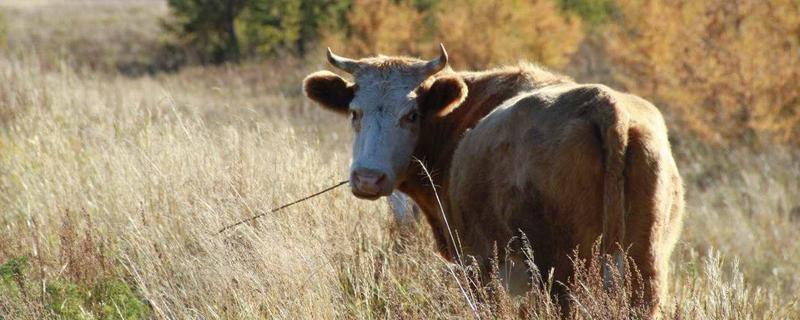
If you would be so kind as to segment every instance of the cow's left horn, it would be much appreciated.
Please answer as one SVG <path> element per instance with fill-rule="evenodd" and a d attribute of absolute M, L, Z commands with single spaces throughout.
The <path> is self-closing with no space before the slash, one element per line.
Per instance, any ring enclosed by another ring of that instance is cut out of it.
<path fill-rule="evenodd" d="M 446 67 L 448 62 L 448 56 L 446 51 L 444 45 L 440 43 L 440 56 L 426 63 L 425 67 L 425 71 L 427 75 L 432 75 L 440 71 Z"/>
<path fill-rule="evenodd" d="M 358 61 L 348 58 L 339 56 L 333 53 L 330 48 L 327 48 L 327 57 L 329 62 L 334 66 L 344 71 L 352 74 L 360 67 Z"/>

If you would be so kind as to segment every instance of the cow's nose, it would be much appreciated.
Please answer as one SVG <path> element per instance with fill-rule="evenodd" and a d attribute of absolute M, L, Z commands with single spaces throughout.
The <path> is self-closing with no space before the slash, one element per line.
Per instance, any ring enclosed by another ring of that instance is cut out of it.
<path fill-rule="evenodd" d="M 375 170 L 363 168 L 360 168 L 353 171 L 351 177 L 351 181 L 353 190 L 356 195 L 361 195 L 371 197 L 375 197 L 379 196 L 386 186 L 388 182 L 384 173 Z"/>

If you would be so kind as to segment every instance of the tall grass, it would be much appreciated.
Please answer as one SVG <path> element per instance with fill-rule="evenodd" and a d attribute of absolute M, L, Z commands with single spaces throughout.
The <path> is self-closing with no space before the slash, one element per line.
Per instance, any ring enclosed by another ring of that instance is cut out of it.
<path fill-rule="evenodd" d="M 32 284 L 13 291 L 9 282 L 0 293 L 1 306 L 15 318 L 35 318 L 43 314 L 64 314 L 53 295 L 38 288 L 65 281 L 89 288 L 102 279 L 122 279 L 151 309 L 149 316 L 171 318 L 202 317 L 359 318 L 382 317 L 472 317 L 472 313 L 446 263 L 436 256 L 425 227 L 401 243 L 393 236 L 389 210 L 380 202 L 358 201 L 342 189 L 217 236 L 215 231 L 227 223 L 320 189 L 346 174 L 348 135 L 344 121 L 320 112 L 299 97 L 269 91 L 241 100 L 245 73 L 228 70 L 186 72 L 170 77 L 132 79 L 74 71 L 68 68 L 45 72 L 35 60 L 0 59 L 4 123 L 0 141 L 2 228 L 0 262 L 26 257 L 29 265 L 19 276 Z M 800 316 L 796 301 L 800 288 L 796 275 L 800 261 L 798 217 L 790 215 L 798 204 L 800 170 L 796 153 L 783 149 L 754 155 L 744 150 L 726 154 L 700 146 L 680 145 L 677 150 L 688 187 L 689 206 L 684 235 L 673 263 L 675 274 L 672 283 L 673 304 L 665 312 L 690 318 Z M 500 298 L 481 301 L 480 313 L 512 317 L 534 304 L 529 313 L 555 318 L 538 312 L 554 308 L 541 292 L 525 299 Z M 608 304 L 587 302 L 589 315 L 622 311 L 601 309 Z M 206 76 L 208 82 L 187 80 Z"/>
<path fill-rule="evenodd" d="M 14 0 L 0 0 L 0 10 L 6 19 L 0 18 L 0 22 L 4 22 L 6 41 L 6 45 L 0 48 L 5 52 L 28 56 L 37 56 L 42 64 L 53 67 L 65 62 L 79 67 L 108 72 L 121 71 L 131 74 L 139 74 L 147 72 L 158 63 L 167 68 L 170 63 L 161 51 L 160 27 L 157 20 L 166 12 L 166 4 L 159 0 L 142 0 L 132 1 L 110 0 L 81 0 L 61 1 L 39 0 L 20 1 Z"/>
<path fill-rule="evenodd" d="M 449 265 L 436 254 L 428 227 L 398 232 L 384 203 L 357 200 L 342 188 L 217 236 L 216 231 L 224 225 L 324 188 L 346 175 L 350 135 L 346 121 L 321 110 L 300 96 L 299 83 L 304 75 L 323 66 L 291 60 L 209 68 L 187 68 L 177 73 L 136 78 L 73 66 L 68 59 L 2 53 L 0 61 L 0 319 L 83 318 L 324 318 L 510 318 L 559 319 L 562 311 L 580 319 L 636 316 L 637 311 L 623 300 L 631 292 L 603 290 L 596 269 L 587 264 L 575 283 L 559 284 L 536 278 L 541 285 L 524 297 L 507 297 L 496 279 L 465 295 L 458 284 L 468 284 L 472 266 Z M 665 318 L 696 319 L 800 319 L 800 196 L 800 153 L 784 146 L 755 151 L 746 147 L 727 149 L 707 146 L 690 139 L 681 139 L 674 150 L 687 186 L 687 212 L 684 231 L 673 259 L 669 303 L 663 310 Z M 546 288 L 569 285 L 574 300 L 573 310 L 560 310 Z"/>

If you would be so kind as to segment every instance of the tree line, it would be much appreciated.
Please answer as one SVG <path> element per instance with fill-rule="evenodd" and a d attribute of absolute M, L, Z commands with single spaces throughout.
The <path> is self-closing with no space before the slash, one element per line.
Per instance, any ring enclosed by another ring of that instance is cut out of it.
<path fill-rule="evenodd" d="M 312 50 L 322 55 L 321 47 L 330 46 L 338 53 L 358 57 L 378 54 L 424 56 L 433 55 L 441 41 L 449 50 L 454 68 L 480 69 L 525 60 L 568 72 L 582 81 L 603 82 L 641 95 L 656 103 L 666 115 L 678 135 L 689 133 L 706 141 L 721 143 L 745 141 L 766 146 L 776 142 L 800 145 L 800 50 L 800 0 L 736 1 L 720 0 L 399 0 L 168 0 L 171 16 L 163 25 L 177 39 L 179 48 L 190 48 L 199 63 L 222 63 L 279 55 L 304 56 Z"/>
<path fill-rule="evenodd" d="M 397 41 L 408 48 L 410 40 L 386 35 L 391 32 L 404 33 L 413 22 L 415 41 L 434 40 L 437 28 L 448 23 L 443 17 L 451 10 L 468 6 L 486 6 L 474 1 L 424 0 L 167 0 L 171 16 L 163 22 L 164 29 L 174 36 L 176 46 L 189 50 L 194 61 L 203 64 L 237 62 L 244 58 L 261 57 L 283 54 L 306 55 L 308 48 L 321 40 L 353 42 L 366 41 Z M 528 11 L 539 3 L 552 3 L 553 8 L 549 8 L 543 13 L 560 15 L 568 11 L 576 14 L 593 25 L 600 24 L 612 9 L 610 0 L 577 0 L 539 1 L 505 0 L 486 2 L 491 10 L 501 10 L 507 17 L 512 17 L 515 10 Z M 497 20 L 497 24 L 512 23 L 516 21 Z M 395 30 L 386 30 L 386 25 L 394 25 Z M 551 10 L 560 7 L 560 12 Z M 418 52 L 401 52 L 411 54 Z"/>

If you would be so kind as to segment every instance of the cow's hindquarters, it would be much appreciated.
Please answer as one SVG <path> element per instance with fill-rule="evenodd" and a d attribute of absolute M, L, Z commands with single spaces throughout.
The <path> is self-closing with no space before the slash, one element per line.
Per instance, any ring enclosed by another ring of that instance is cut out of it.
<path fill-rule="evenodd" d="M 632 128 L 630 145 L 627 157 L 625 174 L 626 182 L 627 232 L 630 236 L 625 243 L 629 254 L 646 283 L 634 283 L 635 289 L 644 290 L 646 302 L 654 305 L 653 312 L 657 312 L 657 307 L 666 303 L 670 256 L 680 230 L 683 204 L 683 192 L 681 180 L 668 146 L 665 135 L 661 137 L 645 128 Z"/>

